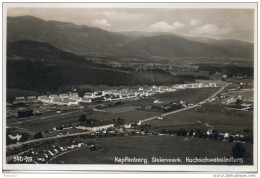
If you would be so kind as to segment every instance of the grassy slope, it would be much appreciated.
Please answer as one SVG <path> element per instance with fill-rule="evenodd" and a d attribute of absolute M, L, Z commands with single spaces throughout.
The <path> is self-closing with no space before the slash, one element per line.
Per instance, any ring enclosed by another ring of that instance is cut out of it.
<path fill-rule="evenodd" d="M 183 137 L 159 136 L 155 136 L 151 137 L 141 137 L 105 139 L 95 140 L 90 141 L 101 145 L 103 149 L 96 151 L 90 151 L 88 147 L 80 150 L 71 152 L 55 159 L 52 163 L 57 163 L 60 161 L 64 161 L 65 164 L 114 164 L 115 156 L 122 158 L 126 156 L 130 157 L 145 158 L 149 160 L 154 156 L 156 157 L 169 158 L 175 158 L 179 157 L 183 160 L 182 164 L 188 164 L 185 161 L 185 157 L 206 157 L 210 158 L 221 157 L 229 157 L 231 150 L 235 143 L 230 143 L 197 138 Z M 246 145 L 246 149 L 252 157 L 252 145 Z"/>

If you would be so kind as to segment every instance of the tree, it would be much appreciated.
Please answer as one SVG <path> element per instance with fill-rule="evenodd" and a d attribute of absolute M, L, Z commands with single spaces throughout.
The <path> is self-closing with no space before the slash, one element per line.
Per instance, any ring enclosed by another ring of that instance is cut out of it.
<path fill-rule="evenodd" d="M 213 133 L 213 139 L 216 140 L 217 140 L 219 135 L 216 131 L 216 133 Z"/>
<path fill-rule="evenodd" d="M 248 157 L 248 153 L 246 151 L 245 147 L 242 146 L 242 144 L 238 143 L 232 148 L 231 156 L 233 156 L 235 158 L 246 158 Z"/>
<path fill-rule="evenodd" d="M 118 126 L 120 126 L 124 124 L 124 119 L 122 119 L 119 117 L 115 120 L 115 124 L 116 128 Z"/>
<path fill-rule="evenodd" d="M 86 116 L 87 115 L 83 114 L 79 117 L 79 122 L 86 122 Z"/>
<path fill-rule="evenodd" d="M 11 139 L 7 134 L 6 139 L 6 144 L 9 145 L 9 144 L 13 144 L 17 143 L 17 140 L 15 139 Z"/>
<path fill-rule="evenodd" d="M 242 100 L 238 99 L 237 99 L 235 103 L 237 106 L 241 106 L 242 102 Z"/>
<path fill-rule="evenodd" d="M 212 139 L 213 137 L 212 133 L 211 135 L 210 133 L 208 136 L 208 139 Z"/>
<path fill-rule="evenodd" d="M 218 140 L 223 141 L 224 140 L 224 136 L 223 135 L 219 135 L 218 138 Z"/>
<path fill-rule="evenodd" d="M 229 137 L 229 142 L 233 142 L 234 141 L 234 137 L 232 136 Z"/>
<path fill-rule="evenodd" d="M 195 131 L 191 130 L 190 129 L 188 136 L 193 136 L 193 132 Z"/>
<path fill-rule="evenodd" d="M 34 139 L 44 138 L 43 137 L 42 132 L 40 131 L 34 135 Z"/>
<path fill-rule="evenodd" d="M 22 136 L 20 140 L 18 141 L 22 142 L 27 141 L 29 139 L 30 135 L 27 133 L 22 133 Z"/>

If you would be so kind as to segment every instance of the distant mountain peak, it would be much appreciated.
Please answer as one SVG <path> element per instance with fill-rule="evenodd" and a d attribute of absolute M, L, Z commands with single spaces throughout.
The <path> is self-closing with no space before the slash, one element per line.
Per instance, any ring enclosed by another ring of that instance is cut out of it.
<path fill-rule="evenodd" d="M 172 57 L 238 57 L 253 58 L 253 44 L 239 41 L 237 40 L 217 40 L 205 37 L 188 37 L 170 33 L 151 32 L 148 35 L 141 32 L 135 32 L 131 37 L 131 32 L 119 33 L 115 33 L 103 30 L 99 28 L 73 24 L 74 23 L 55 21 L 46 21 L 36 17 L 30 16 L 22 16 L 18 17 L 9 17 L 7 20 L 7 37 L 8 41 L 26 40 L 46 42 L 60 49 L 80 54 L 95 55 L 131 56 L 138 57 L 144 57 L 148 58 L 153 56 Z"/>

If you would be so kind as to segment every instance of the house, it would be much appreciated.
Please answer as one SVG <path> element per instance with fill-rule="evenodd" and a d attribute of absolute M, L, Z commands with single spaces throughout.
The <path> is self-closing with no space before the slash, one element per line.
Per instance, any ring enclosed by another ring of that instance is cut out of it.
<path fill-rule="evenodd" d="M 224 138 L 228 138 L 229 137 L 229 133 L 224 133 Z"/>
<path fill-rule="evenodd" d="M 78 126 L 77 129 L 84 130 L 86 130 L 94 132 L 98 131 L 107 130 L 109 128 L 114 127 L 114 124 L 109 124 L 107 125 L 100 126 L 92 127 Z"/>
<path fill-rule="evenodd" d="M 54 100 L 50 98 L 45 98 L 41 100 L 41 102 L 46 103 L 50 103 Z"/>
<path fill-rule="evenodd" d="M 111 98 L 112 102 L 114 100 L 120 100 L 120 96 L 118 95 L 115 95 L 111 96 Z"/>
<path fill-rule="evenodd" d="M 94 96 L 97 97 L 103 96 L 103 91 L 94 91 Z"/>
<path fill-rule="evenodd" d="M 32 102 L 36 101 L 37 99 L 37 97 L 35 96 L 28 96 L 27 99 L 27 101 Z"/>
<path fill-rule="evenodd" d="M 69 100 L 68 105 L 77 105 L 78 104 L 78 100 L 70 99 Z"/>
<path fill-rule="evenodd" d="M 202 83 L 201 87 L 204 88 L 208 87 L 208 84 Z"/>
<path fill-rule="evenodd" d="M 130 124 L 126 124 L 122 127 L 127 128 L 131 128 L 132 125 Z"/>
<path fill-rule="evenodd" d="M 16 134 L 16 136 L 10 135 L 8 135 L 9 138 L 13 140 L 17 140 L 19 143 L 19 141 L 22 137 L 22 135 Z"/>
<path fill-rule="evenodd" d="M 70 101 L 71 100 L 67 98 L 63 98 L 65 99 L 62 99 L 61 104 L 64 105 L 68 105 Z"/>
<path fill-rule="evenodd" d="M 135 98 L 135 96 L 136 98 L 135 93 L 130 93 L 128 96 L 128 98 Z"/>
<path fill-rule="evenodd" d="M 51 156 L 54 156 L 54 154 L 50 151 L 48 151 Z"/>
<path fill-rule="evenodd" d="M 113 89 L 109 91 L 111 92 L 109 93 L 116 95 L 121 94 L 117 91 L 119 90 Z"/>
<path fill-rule="evenodd" d="M 69 98 L 68 94 L 61 94 L 60 93 L 59 98 L 65 99 L 63 98 Z"/>
<path fill-rule="evenodd" d="M 159 103 L 159 100 L 154 100 L 153 103 Z"/>
<path fill-rule="evenodd" d="M 84 98 L 86 97 L 82 98 L 81 98 L 80 102 L 87 103 L 91 103 L 92 100 L 89 98 Z"/>
<path fill-rule="evenodd" d="M 212 134 L 212 130 L 213 129 L 209 130 L 206 132 L 208 136 L 209 135 Z"/>
<path fill-rule="evenodd" d="M 208 86 L 211 87 L 217 87 L 217 84 L 215 83 L 209 83 Z"/>
<path fill-rule="evenodd" d="M 42 95 L 44 96 L 38 96 L 38 100 L 43 101 L 41 100 L 46 100 L 48 98 L 47 95 Z"/>
<path fill-rule="evenodd" d="M 94 94 L 90 92 L 86 92 L 84 95 L 84 98 L 93 98 L 94 96 Z"/>
<path fill-rule="evenodd" d="M 79 98 L 78 93 L 70 93 L 69 96 L 69 98 L 78 98 L 78 96 Z"/>
<path fill-rule="evenodd" d="M 138 91 L 133 94 L 136 96 L 142 96 L 143 94 L 143 92 L 142 91 Z"/>
<path fill-rule="evenodd" d="M 120 94 L 120 99 L 124 99 L 128 98 L 128 95 L 126 94 L 122 94 L 121 96 Z"/>
<path fill-rule="evenodd" d="M 47 158 L 48 158 L 48 156 L 45 152 L 44 156 Z"/>
<path fill-rule="evenodd" d="M 60 152 L 56 149 L 54 149 L 54 152 L 57 154 Z"/>
<path fill-rule="evenodd" d="M 54 98 L 58 98 L 58 95 L 54 94 L 56 95 L 49 95 L 49 98 L 53 99 Z"/>
<path fill-rule="evenodd" d="M 60 98 L 53 98 L 52 101 L 53 104 L 61 105 L 61 104 L 63 100 Z"/>
<path fill-rule="evenodd" d="M 182 84 L 176 84 L 172 86 L 172 88 L 179 89 L 185 89 L 185 86 Z"/>
<path fill-rule="evenodd" d="M 107 101 L 111 101 L 111 95 L 108 95 L 104 97 L 104 100 Z"/>
<path fill-rule="evenodd" d="M 25 103 L 25 97 L 16 97 L 15 99 L 15 103 Z"/>
<path fill-rule="evenodd" d="M 103 90 L 102 93 L 103 91 L 103 96 L 108 95 L 113 93 L 109 90 Z"/>

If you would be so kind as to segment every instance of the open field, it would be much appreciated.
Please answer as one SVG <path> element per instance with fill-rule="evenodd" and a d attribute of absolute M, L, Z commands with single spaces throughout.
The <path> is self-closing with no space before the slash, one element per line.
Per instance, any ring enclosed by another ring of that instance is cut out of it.
<path fill-rule="evenodd" d="M 152 98 L 159 99 L 161 99 L 159 100 L 165 103 L 174 102 L 175 102 L 179 100 L 186 101 L 184 102 L 191 103 L 197 103 L 207 98 L 211 95 L 215 93 L 219 88 L 220 87 L 217 87 L 213 88 L 197 88 L 191 89 L 178 90 L 175 92 L 168 92 L 154 95 Z"/>
<path fill-rule="evenodd" d="M 181 163 L 166 163 L 169 164 L 190 164 L 185 161 L 186 157 L 195 158 L 195 157 L 202 158 L 206 157 L 210 158 L 223 157 L 230 157 L 231 150 L 235 143 L 231 143 L 197 138 L 189 137 L 180 137 L 165 135 L 160 136 L 136 137 L 111 138 L 101 139 L 94 139 L 88 140 L 93 143 L 99 144 L 102 148 L 96 151 L 92 151 L 88 148 L 85 148 L 73 151 L 56 158 L 50 163 L 81 164 L 121 164 L 119 163 L 114 163 L 115 157 L 123 158 L 126 157 L 147 158 L 150 164 L 155 164 L 150 161 L 152 157 L 172 158 L 176 158 L 180 157 L 182 161 Z M 253 150 L 252 145 L 248 144 L 244 144 L 246 151 L 250 153 L 250 157 L 247 161 L 247 164 L 252 162 L 252 154 Z M 226 162 L 221 164 L 227 164 Z M 162 163 L 156 163 L 159 164 L 164 164 Z M 212 163 L 215 164 L 220 164 L 218 163 Z"/>
<path fill-rule="evenodd" d="M 172 115 L 167 116 L 162 120 L 152 120 L 144 123 L 151 124 L 156 129 L 182 129 L 180 128 L 187 129 L 206 129 L 229 130 L 242 130 L 246 129 L 253 130 L 253 113 L 251 112 L 228 110 L 220 106 L 214 105 L 210 105 L 208 106 L 201 106 L 203 107 L 177 113 Z M 205 124 L 206 123 L 214 127 L 207 127 L 198 122 L 199 121 Z"/>
<path fill-rule="evenodd" d="M 137 107 L 129 105 L 128 106 L 126 105 L 122 105 L 124 106 L 115 107 L 111 107 L 102 109 L 102 110 L 107 112 L 110 113 L 120 113 L 128 111 L 131 111 L 137 109 Z"/>
<path fill-rule="evenodd" d="M 115 119 L 119 117 L 123 119 L 127 122 L 131 122 L 144 119 L 150 117 L 154 116 L 157 114 L 155 112 L 151 112 L 143 111 L 131 110 L 133 111 L 129 111 L 117 113 L 97 112 L 93 111 L 89 111 L 74 113 L 71 115 L 58 116 L 54 118 L 45 119 L 41 120 L 33 120 L 29 122 L 22 123 L 18 125 L 15 126 L 18 127 L 24 128 L 29 130 L 38 131 L 48 130 L 58 126 L 62 124 L 69 124 L 78 121 L 81 114 L 86 114 L 87 119 L 99 119 L 97 120 L 106 119 L 111 119 L 115 118 Z"/>

